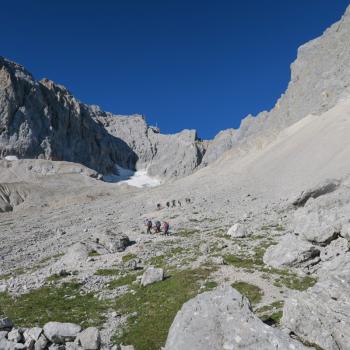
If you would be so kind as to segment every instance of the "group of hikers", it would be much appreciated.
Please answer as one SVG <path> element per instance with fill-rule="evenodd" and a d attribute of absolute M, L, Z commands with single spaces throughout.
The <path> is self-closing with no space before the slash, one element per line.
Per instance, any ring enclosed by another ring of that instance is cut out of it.
<path fill-rule="evenodd" d="M 162 225 L 160 221 L 159 220 L 155 221 L 154 226 L 150 219 L 146 219 L 147 234 L 152 234 L 152 233 L 156 234 L 158 233 L 162 233 Z M 164 221 L 163 224 L 163 234 L 165 235 L 169 235 L 169 223 Z M 153 233 L 152 231 L 153 228 Z"/>
<path fill-rule="evenodd" d="M 179 200 L 175 201 L 177 200 L 172 200 L 167 202 L 165 203 L 167 204 L 165 204 L 167 208 L 176 207 L 176 203 L 180 208 L 182 206 L 182 202 Z M 185 198 L 185 203 L 187 204 L 191 203 L 191 199 L 189 198 Z M 162 207 L 161 203 L 157 203 L 157 208 L 159 211 Z"/>

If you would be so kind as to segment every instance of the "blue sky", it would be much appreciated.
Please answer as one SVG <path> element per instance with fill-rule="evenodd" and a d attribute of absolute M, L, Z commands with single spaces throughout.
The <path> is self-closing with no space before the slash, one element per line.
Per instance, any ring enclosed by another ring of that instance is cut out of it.
<path fill-rule="evenodd" d="M 185 128 L 196 128 L 202 138 L 211 138 L 220 130 L 231 127 L 238 127 L 241 119 L 250 113 L 254 114 L 272 108 L 277 99 L 286 88 L 290 74 L 289 66 L 296 56 L 297 47 L 309 40 L 320 35 L 328 26 L 340 18 L 349 2 L 340 0 L 248 0 L 242 1 L 208 0 L 109 0 L 62 0 L 58 1 L 34 0 L 0 0 L 1 10 L 0 33 L 0 54 L 25 66 L 38 79 L 46 77 L 66 86 L 81 101 L 97 105 L 116 114 L 144 114 L 150 124 L 158 124 L 163 133 L 173 133 Z"/>

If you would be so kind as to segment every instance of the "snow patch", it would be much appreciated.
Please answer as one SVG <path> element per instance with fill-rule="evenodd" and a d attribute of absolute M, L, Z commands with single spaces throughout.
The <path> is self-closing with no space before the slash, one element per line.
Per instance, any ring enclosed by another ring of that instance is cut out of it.
<path fill-rule="evenodd" d="M 5 160 L 10 161 L 14 161 L 18 160 L 18 157 L 17 156 L 9 155 L 10 156 L 5 156 Z"/>
<path fill-rule="evenodd" d="M 103 181 L 121 184 L 127 184 L 131 186 L 140 188 L 155 187 L 160 185 L 161 181 L 156 178 L 150 177 L 147 173 L 147 169 L 139 170 L 135 172 L 129 169 L 126 169 L 116 165 L 116 170 L 117 168 L 118 175 L 107 175 L 103 176 Z"/>

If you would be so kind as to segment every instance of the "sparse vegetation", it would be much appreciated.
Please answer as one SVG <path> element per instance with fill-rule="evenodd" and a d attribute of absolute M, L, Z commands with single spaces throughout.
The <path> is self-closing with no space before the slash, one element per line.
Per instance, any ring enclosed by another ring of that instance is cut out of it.
<path fill-rule="evenodd" d="M 53 320 L 61 322 L 71 322 L 80 324 L 85 327 L 92 325 L 102 325 L 105 319 L 104 315 L 110 305 L 106 302 L 100 301 L 91 294 L 80 295 L 80 284 L 73 282 L 68 283 L 63 283 L 60 287 L 46 286 L 14 298 L 5 293 L 0 294 L 0 315 L 5 315 L 10 318 L 19 327 L 43 326 L 45 323 Z"/>
<path fill-rule="evenodd" d="M 211 269 L 198 269 L 190 270 L 176 271 L 168 278 L 161 282 L 145 287 L 147 288 L 135 287 L 134 292 L 127 293 L 116 300 L 115 307 L 124 314 L 138 313 L 128 319 L 127 326 L 121 334 L 116 334 L 113 340 L 116 343 L 133 344 L 137 350 L 155 350 L 159 349 L 164 345 L 168 332 L 170 326 L 178 310 L 182 307 L 183 303 L 195 296 L 199 292 L 200 282 L 208 278 L 211 272 Z"/>
<path fill-rule="evenodd" d="M 288 275 L 290 276 L 281 276 L 277 279 L 275 280 L 274 285 L 278 287 L 286 286 L 287 288 L 296 290 L 303 291 L 314 285 L 317 281 L 317 279 L 313 277 L 309 276 L 304 277 L 300 277 L 293 274 Z"/>
<path fill-rule="evenodd" d="M 100 256 L 100 252 L 99 254 L 96 250 L 93 250 L 89 252 L 88 255 L 89 257 L 93 257 Z"/>
<path fill-rule="evenodd" d="M 265 322 L 269 324 L 279 324 L 283 314 L 282 307 L 283 309 L 284 302 L 282 301 L 277 301 L 267 305 L 266 305 L 256 310 L 256 314 Z"/>
<path fill-rule="evenodd" d="M 251 303 L 252 304 L 258 304 L 261 300 L 263 296 L 263 291 L 257 286 L 243 281 L 239 281 L 232 284 L 230 285 L 238 291 L 243 295 L 247 297 Z"/>
<path fill-rule="evenodd" d="M 136 254 L 129 253 L 131 254 L 124 255 L 122 258 L 122 261 L 125 262 L 127 262 L 138 257 L 137 256 Z"/>
<path fill-rule="evenodd" d="M 120 274 L 120 270 L 116 269 L 100 269 L 95 272 L 95 275 L 102 276 L 113 276 L 118 275 Z"/>

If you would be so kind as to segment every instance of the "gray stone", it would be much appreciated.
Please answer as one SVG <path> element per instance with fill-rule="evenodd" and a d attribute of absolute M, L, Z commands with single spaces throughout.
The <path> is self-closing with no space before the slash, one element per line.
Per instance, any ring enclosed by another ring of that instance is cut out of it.
<path fill-rule="evenodd" d="M 88 350 L 98 350 L 101 342 L 100 333 L 98 329 L 94 327 L 89 327 L 78 334 L 76 341 L 81 345 L 83 349 Z"/>
<path fill-rule="evenodd" d="M 242 224 L 240 223 L 236 223 L 228 230 L 227 235 L 228 235 L 234 238 L 241 238 L 245 237 L 249 234 L 246 227 Z"/>
<path fill-rule="evenodd" d="M 304 341 L 317 345 L 323 349 L 336 350 L 349 350 L 350 338 L 350 269 L 338 275 L 329 275 L 311 288 L 304 292 L 297 292 L 290 298 L 286 300 L 283 311 L 282 324 L 294 333 Z"/>
<path fill-rule="evenodd" d="M 80 350 L 84 349 L 75 342 L 68 342 L 65 344 L 65 348 L 67 348 L 64 350 Z"/>
<path fill-rule="evenodd" d="M 22 334 L 19 329 L 17 329 L 13 328 L 8 334 L 7 339 L 8 337 L 8 340 L 18 343 L 19 342 L 21 342 L 22 338 Z"/>
<path fill-rule="evenodd" d="M 6 338 L 9 332 L 7 331 L 0 331 L 0 339 L 5 338 Z"/>
<path fill-rule="evenodd" d="M 169 331 L 165 347 L 165 350 L 182 350 L 186 349 L 197 350 L 209 350 L 236 349 L 255 350 L 290 349 L 299 350 L 307 348 L 300 343 L 291 339 L 282 332 L 263 323 L 258 317 L 253 314 L 249 301 L 234 289 L 229 286 L 219 287 L 213 291 L 200 294 L 193 299 L 185 303 L 177 314 Z"/>
<path fill-rule="evenodd" d="M 305 241 L 300 240 L 299 238 L 292 234 L 287 234 L 289 235 L 284 236 L 280 242 L 276 245 L 272 245 L 268 247 L 263 257 L 264 263 L 275 268 L 288 267 L 296 267 L 307 266 L 310 261 L 316 257 L 320 255 L 320 250 L 316 247 L 310 243 Z"/>
<path fill-rule="evenodd" d="M 120 348 L 120 350 L 135 350 L 134 346 L 130 345 L 124 346 L 125 345 L 121 345 Z"/>
<path fill-rule="evenodd" d="M 48 339 L 46 338 L 44 334 L 41 334 L 35 343 L 34 348 L 36 350 L 44 350 L 46 347 L 48 343 Z"/>
<path fill-rule="evenodd" d="M 107 250 L 112 253 L 121 252 L 125 251 L 126 248 L 130 245 L 130 241 L 128 236 L 122 233 L 116 232 L 114 232 L 110 230 L 106 230 L 106 232 L 98 235 L 96 235 L 95 239 L 99 241 L 100 244 L 104 245 Z"/>
<path fill-rule="evenodd" d="M 333 239 L 339 235 L 341 231 L 341 225 L 337 211 L 326 208 L 319 207 L 317 203 L 316 203 L 310 207 L 305 207 L 297 210 L 295 214 L 294 225 L 294 231 L 299 234 L 302 239 L 320 244 L 327 244 Z"/>
<path fill-rule="evenodd" d="M 52 342 L 56 344 L 63 344 L 68 341 L 73 341 L 81 330 L 81 328 L 79 325 L 71 323 L 49 322 L 45 324 L 43 329 L 44 331 L 45 336 Z"/>
<path fill-rule="evenodd" d="M 26 341 L 29 338 L 34 340 L 37 341 L 41 335 L 43 331 L 43 329 L 39 327 L 28 328 L 23 334 Z"/>
<path fill-rule="evenodd" d="M 8 318 L 4 317 L 6 318 L 0 318 L 0 330 L 11 330 L 13 326 L 13 325 L 12 321 Z"/>
<path fill-rule="evenodd" d="M 146 286 L 153 283 L 161 281 L 164 279 L 164 270 L 160 268 L 148 267 L 142 276 L 141 283 L 142 286 Z"/>

